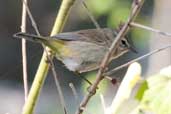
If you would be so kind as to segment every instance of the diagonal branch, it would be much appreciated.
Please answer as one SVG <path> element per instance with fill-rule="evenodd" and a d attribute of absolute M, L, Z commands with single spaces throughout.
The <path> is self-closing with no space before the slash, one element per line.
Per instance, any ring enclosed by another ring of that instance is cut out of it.
<path fill-rule="evenodd" d="M 156 53 L 160 53 L 159 52 L 169 48 L 171 48 L 171 45 L 166 45 L 168 46 L 165 46 L 161 48 L 154 50 L 144 55 L 130 61 L 115 68 L 105 73 L 104 72 L 104 76 L 108 76 L 123 68 L 126 67 L 135 62 L 143 59 Z"/>
<path fill-rule="evenodd" d="M 85 96 L 82 101 L 79 108 L 76 113 L 76 114 L 80 114 L 83 113 L 82 107 L 83 108 L 85 108 L 87 104 L 90 99 L 94 94 L 96 90 L 98 85 L 103 78 L 104 78 L 103 73 L 104 73 L 107 66 L 109 62 L 109 60 L 112 55 L 112 51 L 117 49 L 116 48 L 118 47 L 118 43 L 116 42 L 120 42 L 121 38 L 122 39 L 129 29 L 129 25 L 136 17 L 143 4 L 144 0 L 134 0 L 133 4 L 134 4 L 131 11 L 132 11 L 130 16 L 127 21 L 121 29 L 113 42 L 110 48 L 109 47 L 109 51 L 106 54 L 102 62 L 98 72 L 96 76 L 96 80 L 95 81 L 90 88 L 88 93 Z"/>
<path fill-rule="evenodd" d="M 129 24 L 133 27 L 135 27 L 140 28 L 146 30 L 156 33 L 157 33 L 164 36 L 171 37 L 171 33 L 165 32 L 158 29 L 157 29 L 147 26 L 137 23 L 133 22 Z"/>

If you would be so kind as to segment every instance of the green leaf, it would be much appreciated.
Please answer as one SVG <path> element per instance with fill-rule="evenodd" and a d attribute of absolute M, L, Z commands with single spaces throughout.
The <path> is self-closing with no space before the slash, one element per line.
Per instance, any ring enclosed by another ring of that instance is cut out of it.
<path fill-rule="evenodd" d="M 144 81 L 140 86 L 136 94 L 135 98 L 140 101 L 143 97 L 144 93 L 148 88 L 148 86 L 147 81 Z"/>
<path fill-rule="evenodd" d="M 147 111 L 147 110 L 153 113 L 158 114 L 171 114 L 171 91 L 171 77 L 169 73 L 170 73 L 171 69 L 171 67 L 167 67 L 164 72 L 160 72 L 159 74 L 154 75 L 147 79 L 149 89 L 146 91 L 144 95 L 140 105 L 143 110 Z M 167 72 L 168 70 L 168 74 Z"/>

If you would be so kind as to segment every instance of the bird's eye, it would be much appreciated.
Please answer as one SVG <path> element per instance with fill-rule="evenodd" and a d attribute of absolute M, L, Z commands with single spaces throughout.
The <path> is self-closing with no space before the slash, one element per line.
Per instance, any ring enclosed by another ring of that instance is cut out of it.
<path fill-rule="evenodd" d="M 120 46 L 124 48 L 127 47 L 128 47 L 127 41 L 123 39 L 122 41 L 121 39 L 121 43 Z"/>

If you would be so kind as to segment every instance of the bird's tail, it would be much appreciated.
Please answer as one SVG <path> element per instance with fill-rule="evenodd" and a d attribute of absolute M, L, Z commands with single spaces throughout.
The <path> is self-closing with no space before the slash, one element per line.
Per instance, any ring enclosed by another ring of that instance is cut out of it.
<path fill-rule="evenodd" d="M 20 32 L 18 33 L 17 33 L 13 35 L 14 37 L 22 39 L 23 38 L 30 41 L 39 43 L 43 44 L 42 43 L 46 45 L 44 46 L 47 46 L 53 50 L 58 51 L 64 46 L 64 42 L 61 40 L 59 40 L 54 38 L 39 36 L 35 35 L 21 32 Z"/>
<path fill-rule="evenodd" d="M 17 33 L 13 35 L 15 38 L 19 38 L 22 39 L 23 38 L 30 41 L 35 42 L 42 43 L 43 41 L 47 41 L 48 39 L 48 38 L 41 36 L 31 34 L 20 32 Z"/>

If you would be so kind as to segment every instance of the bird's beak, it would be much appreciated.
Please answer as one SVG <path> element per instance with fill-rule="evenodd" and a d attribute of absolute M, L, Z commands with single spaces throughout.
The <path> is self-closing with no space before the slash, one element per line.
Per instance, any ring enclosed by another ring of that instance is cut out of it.
<path fill-rule="evenodd" d="M 133 52 L 137 54 L 138 52 L 135 48 L 135 46 L 133 44 L 129 46 L 129 49 Z"/>
<path fill-rule="evenodd" d="M 133 52 L 137 54 L 138 52 L 135 47 L 133 42 L 132 39 L 128 38 L 127 39 L 129 43 L 129 49 Z"/>

